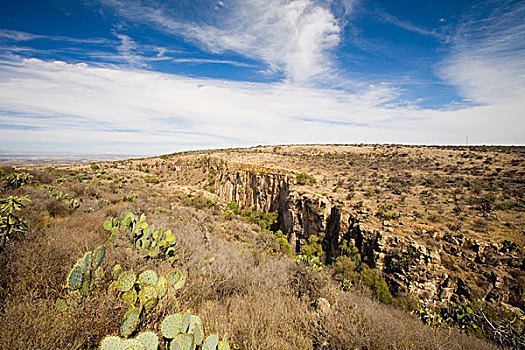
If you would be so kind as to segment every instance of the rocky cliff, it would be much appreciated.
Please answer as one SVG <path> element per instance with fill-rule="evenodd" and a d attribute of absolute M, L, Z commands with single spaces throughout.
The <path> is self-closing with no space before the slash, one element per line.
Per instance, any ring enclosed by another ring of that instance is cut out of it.
<path fill-rule="evenodd" d="M 406 293 L 419 298 L 425 305 L 432 306 L 451 301 L 460 302 L 475 299 L 508 303 L 523 309 L 524 295 L 519 276 L 524 267 L 523 255 L 518 249 L 502 244 L 492 244 L 464 237 L 453 237 L 435 232 L 416 232 L 414 237 L 399 236 L 389 227 L 372 227 L 360 221 L 362 217 L 354 208 L 347 208 L 341 203 L 333 203 L 326 196 L 308 191 L 302 186 L 297 186 L 294 174 L 274 173 L 267 169 L 244 169 L 240 167 L 215 166 L 216 177 L 213 186 L 220 199 L 226 202 L 235 202 L 250 209 L 260 211 L 278 211 L 280 228 L 287 236 L 293 248 L 298 251 L 311 234 L 323 236 L 323 247 L 329 262 L 338 256 L 340 243 L 345 239 L 353 239 L 366 264 L 382 272 L 394 293 Z"/>

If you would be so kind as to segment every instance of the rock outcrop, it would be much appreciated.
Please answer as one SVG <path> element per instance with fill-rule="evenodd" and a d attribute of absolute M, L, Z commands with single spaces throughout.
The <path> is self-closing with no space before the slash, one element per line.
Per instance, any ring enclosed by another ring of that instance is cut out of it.
<path fill-rule="evenodd" d="M 357 213 L 339 203 L 332 203 L 329 198 L 298 187 L 293 174 L 273 173 L 266 169 L 256 171 L 239 168 L 232 169 L 222 166 L 217 168 L 214 185 L 215 192 L 224 202 L 234 202 L 247 208 L 259 211 L 278 211 L 280 228 L 287 236 L 292 248 L 298 251 L 311 235 L 320 235 L 323 239 L 322 244 L 329 263 L 339 255 L 339 247 L 343 239 L 353 239 L 365 263 L 381 272 L 394 293 L 405 293 L 417 297 L 426 306 L 434 306 L 451 301 L 460 302 L 474 299 L 509 303 L 523 309 L 523 286 L 519 285 L 524 265 L 523 255 L 519 250 L 466 238 L 421 232 L 417 238 L 397 236 L 389 226 L 385 230 L 367 226 L 359 221 Z"/>

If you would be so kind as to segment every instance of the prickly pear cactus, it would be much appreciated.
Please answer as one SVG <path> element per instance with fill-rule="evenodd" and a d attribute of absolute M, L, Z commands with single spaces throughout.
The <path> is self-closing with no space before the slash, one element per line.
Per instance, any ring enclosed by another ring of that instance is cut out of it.
<path fill-rule="evenodd" d="M 82 287 L 83 279 L 83 271 L 81 266 L 75 265 L 71 270 L 67 278 L 67 285 L 69 289 L 73 290 L 77 290 L 81 288 Z"/>
<path fill-rule="evenodd" d="M 159 341 L 158 337 L 155 333 L 150 331 L 145 331 L 147 332 L 142 332 L 135 338 L 139 341 L 144 344 L 146 350 L 156 350 L 158 349 Z"/>
<path fill-rule="evenodd" d="M 104 278 L 104 271 L 100 265 L 94 272 L 93 276 L 96 282 L 97 281 L 102 281 Z"/>
<path fill-rule="evenodd" d="M 94 252 L 91 257 L 91 269 L 95 270 L 101 266 L 102 261 L 105 256 L 106 249 L 105 246 L 99 246 Z"/>
<path fill-rule="evenodd" d="M 126 302 L 132 305 L 134 305 L 136 302 L 138 298 L 138 295 L 135 289 L 133 288 L 122 294 L 121 298 Z"/>
<path fill-rule="evenodd" d="M 175 290 L 182 288 L 185 284 L 186 280 L 186 275 L 184 272 L 178 271 L 172 271 L 166 275 L 166 277 L 168 285 L 172 286 Z"/>
<path fill-rule="evenodd" d="M 141 303 L 141 304 L 145 304 L 148 300 L 153 299 L 157 299 L 157 295 L 155 287 L 150 285 L 146 285 L 140 290 L 139 295 L 139 299 Z"/>
<path fill-rule="evenodd" d="M 191 335 L 187 334 L 179 334 L 173 339 L 172 344 L 176 344 L 180 349 L 185 350 L 192 350 L 193 346 L 193 339 Z"/>
<path fill-rule="evenodd" d="M 86 271 L 90 268 L 91 262 L 91 257 L 92 253 L 91 252 L 87 252 L 84 257 L 78 260 L 76 264 L 77 265 L 81 267 L 82 271 Z"/>
<path fill-rule="evenodd" d="M 225 341 L 219 341 L 218 346 L 218 350 L 230 350 L 230 348 L 229 344 Z"/>
<path fill-rule="evenodd" d="M 57 310 L 62 312 L 66 310 L 68 306 L 68 305 L 65 299 L 62 298 L 58 298 L 55 303 L 55 308 L 56 306 Z"/>
<path fill-rule="evenodd" d="M 193 329 L 194 341 L 195 345 L 202 345 L 204 337 L 204 333 L 203 331 L 202 324 L 196 324 L 194 330 Z"/>
<path fill-rule="evenodd" d="M 216 350 L 218 346 L 219 342 L 219 337 L 216 335 L 209 335 L 204 341 L 202 349 L 205 350 Z"/>
<path fill-rule="evenodd" d="M 120 274 L 117 280 L 117 288 L 122 292 L 126 292 L 131 289 L 134 285 L 136 280 L 136 276 L 134 272 L 130 271 L 128 271 L 121 274 Z"/>
<path fill-rule="evenodd" d="M 113 336 L 106 336 L 102 341 L 100 346 L 100 350 L 119 350 L 123 349 L 123 341 L 124 340 L 119 337 Z"/>
<path fill-rule="evenodd" d="M 164 337 L 168 339 L 172 339 L 176 337 L 181 331 L 182 321 L 182 315 L 179 313 L 171 315 L 170 315 L 165 318 L 161 324 L 161 332 Z"/>
<path fill-rule="evenodd" d="M 123 319 L 123 321 L 120 330 L 121 331 L 121 335 L 127 338 L 131 335 L 137 326 L 139 321 L 140 314 L 140 310 L 134 308 L 129 310 L 128 310 Z"/>
<path fill-rule="evenodd" d="M 159 299 L 165 297 L 163 296 L 167 293 L 168 287 L 167 280 L 165 277 L 161 277 L 158 281 L 156 286 L 155 286 L 157 294 L 157 296 Z"/>
<path fill-rule="evenodd" d="M 127 350 L 146 350 L 146 348 L 144 344 L 140 341 L 136 339 L 126 339 L 128 340 L 124 340 L 122 344 L 122 349 Z"/>
<path fill-rule="evenodd" d="M 187 333 L 191 322 L 192 318 L 191 312 L 187 311 L 183 316 L 181 326 L 181 333 Z"/>
<path fill-rule="evenodd" d="M 124 272 L 123 268 L 118 264 L 116 264 L 113 269 L 112 272 L 112 278 L 115 280 L 117 280 L 121 273 Z"/>
<path fill-rule="evenodd" d="M 68 300 L 69 302 L 73 292 L 78 291 L 80 295 L 85 297 L 89 296 L 93 287 L 93 282 L 102 280 L 104 273 L 100 266 L 105 254 L 105 246 L 101 246 L 96 249 L 94 253 L 90 252 L 85 253 L 83 257 L 79 259 L 69 273 L 66 281 L 66 285 L 68 289 L 68 293 L 69 295 Z"/>
<path fill-rule="evenodd" d="M 158 282 L 158 277 L 155 271 L 151 270 L 146 270 L 139 275 L 139 279 L 138 280 L 140 285 L 145 285 L 156 286 Z"/>
<path fill-rule="evenodd" d="M 201 325 L 202 325 L 202 321 L 199 316 L 195 315 L 192 315 L 191 314 L 189 327 L 187 332 L 193 335 L 195 327 L 200 324 Z"/>
<path fill-rule="evenodd" d="M 112 246 L 119 231 L 126 233 L 131 243 L 139 252 L 143 259 L 154 259 L 158 257 L 165 258 L 172 264 L 178 259 L 175 248 L 176 242 L 176 236 L 169 230 L 164 231 L 161 227 L 156 231 L 154 225 L 148 225 L 146 222 L 146 215 L 142 213 L 139 217 L 130 212 L 123 212 L 120 217 L 120 221 L 107 221 L 103 224 L 105 229 L 112 232 L 112 234 L 109 240 Z"/>

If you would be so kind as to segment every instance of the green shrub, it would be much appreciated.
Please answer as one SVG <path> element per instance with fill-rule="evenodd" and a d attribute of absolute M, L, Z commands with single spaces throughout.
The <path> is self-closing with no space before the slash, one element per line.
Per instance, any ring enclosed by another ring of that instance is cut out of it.
<path fill-rule="evenodd" d="M 310 184 L 311 185 L 315 184 L 317 181 L 314 177 L 303 172 L 296 175 L 296 178 L 297 184 L 302 185 Z"/>
<path fill-rule="evenodd" d="M 300 254 L 305 256 L 309 258 L 313 256 L 317 257 L 320 261 L 324 261 L 325 257 L 325 254 L 323 250 L 322 245 L 320 241 L 320 237 L 316 235 L 311 235 L 308 239 L 308 243 L 304 244 L 301 248 L 300 250 Z"/>
<path fill-rule="evenodd" d="M 290 244 L 287 239 L 286 235 L 284 235 L 280 229 L 273 234 L 277 237 L 279 244 L 281 252 L 286 253 L 284 254 L 291 255 L 292 253 L 292 249 Z"/>
<path fill-rule="evenodd" d="M 144 181 L 147 183 L 152 183 L 156 184 L 160 183 L 160 178 L 154 176 L 148 175 L 147 174 L 144 178 Z"/>

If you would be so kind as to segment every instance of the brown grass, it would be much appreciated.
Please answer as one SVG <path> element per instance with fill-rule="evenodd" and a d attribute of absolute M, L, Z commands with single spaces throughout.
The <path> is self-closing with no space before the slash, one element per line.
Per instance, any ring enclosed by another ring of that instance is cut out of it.
<path fill-rule="evenodd" d="M 97 200 L 117 196 L 109 186 L 89 184 L 83 192 L 80 187 L 88 185 L 72 179 L 61 185 L 66 192 L 75 194 L 82 204 L 76 211 L 65 211 L 54 215 L 48 208 L 55 200 L 41 188 L 25 187 L 15 192 L 19 195 L 27 193 L 33 200 L 23 213 L 30 223 L 30 231 L 10 243 L 0 257 L 0 349 L 95 349 L 106 334 L 118 335 L 121 319 L 127 309 L 126 304 L 105 290 L 110 278 L 99 284 L 92 294 L 77 307 L 62 313 L 56 310 L 54 304 L 57 298 L 64 295 L 64 283 L 69 270 L 82 254 L 106 242 L 109 233 L 102 228 L 103 221 L 125 210 L 144 211 L 148 216 L 148 222 L 158 227 L 171 228 L 176 235 L 180 258 L 175 267 L 188 273 L 188 280 L 185 287 L 166 298 L 142 319 L 139 329 L 158 331 L 160 322 L 167 314 L 189 310 L 200 315 L 204 322 L 206 332 L 216 332 L 221 335 L 227 334 L 233 349 L 480 349 L 492 347 L 488 344 L 455 330 L 434 329 L 402 311 L 378 303 L 359 290 L 343 292 L 325 276 L 299 265 L 287 256 L 269 254 L 267 249 L 276 246 L 272 236 L 240 220 L 226 218 L 211 210 L 198 210 L 183 205 L 173 197 L 135 188 L 138 198 L 130 202 L 118 201 L 113 205 L 100 204 Z M 107 277 L 116 263 L 138 272 L 152 267 L 163 275 L 172 269 L 166 261 L 142 261 L 134 251 L 127 246 L 127 239 L 120 237 L 117 249 L 108 249 L 103 265 Z M 327 298 L 333 307 L 328 314 L 320 314 L 311 304 L 320 296 Z M 205 242 L 205 224 L 209 232 L 209 240 Z M 216 258 L 211 264 L 203 261 L 212 257 Z M 3 192 L 2 197 L 11 193 Z"/>

